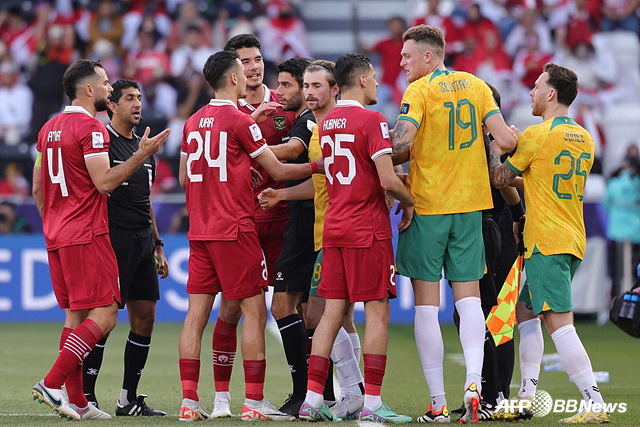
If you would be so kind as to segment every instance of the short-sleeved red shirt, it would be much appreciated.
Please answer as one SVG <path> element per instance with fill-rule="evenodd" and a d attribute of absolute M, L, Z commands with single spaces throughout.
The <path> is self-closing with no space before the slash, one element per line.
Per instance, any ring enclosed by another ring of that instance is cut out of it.
<path fill-rule="evenodd" d="M 106 195 L 101 194 L 94 185 L 85 163 L 85 159 L 100 156 L 108 156 L 109 146 L 109 135 L 104 125 L 81 106 L 67 106 L 64 111 L 45 123 L 38 135 L 37 150 L 42 153 L 41 163 L 42 191 L 44 201 L 43 228 L 48 251 L 67 246 L 90 243 L 95 236 L 109 233 Z"/>
<path fill-rule="evenodd" d="M 381 185 L 374 161 L 378 156 L 392 153 L 392 147 L 385 117 L 380 113 L 366 109 L 356 101 L 340 100 L 337 105 L 319 124 L 319 134 L 324 160 L 329 203 L 324 224 L 323 247 L 347 247 L 354 248 L 371 247 L 374 237 L 379 240 L 390 239 L 392 235 L 389 213 L 385 201 L 385 193 Z"/>
<path fill-rule="evenodd" d="M 187 158 L 186 202 L 190 223 L 188 239 L 192 241 L 235 241 L 239 231 L 255 231 L 254 193 L 251 185 L 250 160 L 267 149 L 267 145 L 258 126 L 250 115 L 241 113 L 233 101 L 213 99 L 189 118 L 184 127 L 181 156 Z"/>

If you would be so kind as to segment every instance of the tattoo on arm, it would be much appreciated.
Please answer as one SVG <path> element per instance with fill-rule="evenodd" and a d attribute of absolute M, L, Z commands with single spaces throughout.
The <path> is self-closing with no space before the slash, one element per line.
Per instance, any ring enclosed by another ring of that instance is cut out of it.
<path fill-rule="evenodd" d="M 394 129 L 390 132 L 390 136 L 393 148 L 393 154 L 401 153 L 408 149 L 411 144 L 411 139 L 408 138 L 408 127 L 404 120 L 398 120 L 398 121 Z"/>
<path fill-rule="evenodd" d="M 507 185 L 517 176 L 515 172 L 505 164 L 500 161 L 501 153 L 498 151 L 494 151 L 492 150 L 489 155 L 489 167 L 491 182 L 494 186 L 499 188 L 503 187 Z"/>

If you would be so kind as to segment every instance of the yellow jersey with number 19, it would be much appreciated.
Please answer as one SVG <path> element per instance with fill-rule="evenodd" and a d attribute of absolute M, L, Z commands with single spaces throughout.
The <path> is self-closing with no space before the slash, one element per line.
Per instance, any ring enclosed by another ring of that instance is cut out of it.
<path fill-rule="evenodd" d="M 583 213 L 583 199 L 585 183 L 594 161 L 594 145 L 591 135 L 569 117 L 563 116 L 550 119 L 538 125 L 530 126 L 521 134 L 515 154 L 505 162 L 515 173 L 523 175 L 527 213 L 524 232 L 525 258 L 529 258 L 536 250 L 544 255 L 563 254 L 572 254 L 582 260 L 586 244 L 586 237 Z"/>
<path fill-rule="evenodd" d="M 317 173 L 312 175 L 312 178 L 315 189 L 314 203 L 315 211 L 314 234 L 314 240 L 315 250 L 318 251 L 322 249 L 323 241 L 324 221 L 329 203 L 329 199 L 326 182 L 326 178 L 324 174 Z M 317 124 L 313 129 L 311 138 L 309 144 L 309 161 L 312 162 L 318 159 L 322 156 L 322 151 L 319 140 L 318 127 Z"/>
<path fill-rule="evenodd" d="M 489 88 L 485 82 L 469 73 L 437 70 L 432 73 L 410 84 L 404 95 L 398 120 L 407 120 L 416 125 L 418 129 L 411 146 L 407 184 L 409 190 L 415 198 L 415 210 L 420 215 L 464 213 L 493 208 L 483 135 L 482 124 L 491 115 L 500 113 Z"/>

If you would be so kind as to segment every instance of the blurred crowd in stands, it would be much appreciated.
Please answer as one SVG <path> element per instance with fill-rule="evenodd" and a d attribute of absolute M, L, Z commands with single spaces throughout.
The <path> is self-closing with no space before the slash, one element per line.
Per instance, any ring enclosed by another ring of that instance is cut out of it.
<path fill-rule="evenodd" d="M 202 77 L 202 66 L 209 55 L 221 49 L 229 38 L 240 33 L 253 32 L 261 39 L 266 66 L 265 83 L 272 88 L 276 87 L 277 63 L 292 56 L 314 57 L 302 17 L 306 1 L 281 0 L 2 0 L 0 7 L 0 200 L 11 196 L 14 201 L 29 197 L 34 145 L 40 127 L 68 102 L 62 91 L 62 75 L 69 64 L 81 57 L 100 58 L 112 82 L 123 77 L 139 81 L 143 88 L 143 126 L 150 126 L 153 134 L 169 126 L 173 131 L 162 152 L 157 156 L 158 170 L 152 196 L 180 191 L 176 178 L 182 126 L 187 118 L 214 95 Z M 626 31 L 637 46 L 640 25 L 638 0 L 398 0 L 398 15 L 388 20 L 388 36 L 374 44 L 357 43 L 358 49 L 371 55 L 378 65 L 380 109 L 393 124 L 406 83 L 405 75 L 400 65 L 401 36 L 407 26 L 424 23 L 438 26 L 444 30 L 447 42 L 447 66 L 454 70 L 471 72 L 490 82 L 500 90 L 504 115 L 519 124 L 517 117 L 531 121 L 529 92 L 544 63 L 552 61 L 571 67 L 580 75 L 580 93 L 571 113 L 594 137 L 597 157 L 601 158 L 608 144 L 622 144 L 637 149 L 634 135 L 623 141 L 606 141 L 604 118 L 610 106 L 631 103 L 639 104 L 640 68 L 621 65 L 603 34 L 614 31 Z M 624 163 L 621 156 L 607 175 Z M 602 175 L 602 166 L 596 165 L 592 173 Z M 175 222 L 176 230 L 182 227 L 179 217 Z M 98 116 L 106 122 L 106 114 Z"/>

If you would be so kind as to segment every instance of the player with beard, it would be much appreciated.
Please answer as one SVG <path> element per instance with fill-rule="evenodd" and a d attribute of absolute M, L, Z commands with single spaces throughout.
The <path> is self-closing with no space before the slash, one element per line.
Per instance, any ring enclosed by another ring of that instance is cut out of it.
<path fill-rule="evenodd" d="M 522 289 L 516 309 L 520 338 L 522 384 L 516 400 L 527 401 L 529 408 L 535 396 L 544 347 L 540 319 L 535 316 L 543 315 L 545 325 L 555 345 L 562 366 L 581 393 L 588 406 L 569 418 L 559 419 L 559 423 L 584 424 L 610 423 L 610 414 L 604 410 L 604 401 L 595 379 L 591 362 L 573 324 L 571 281 L 584 255 L 586 238 L 583 210 L 584 187 L 594 160 L 594 146 L 592 136 L 568 116 L 569 107 L 578 94 L 578 76 L 573 70 L 548 62 L 530 92 L 532 103 L 532 114 L 543 118 L 543 123 L 530 126 L 520 135 L 516 152 L 502 164 L 501 159 L 502 151 L 496 143 L 491 144 L 489 168 L 493 185 L 500 188 L 509 185 L 518 175 L 522 175 L 527 208 L 527 218 L 524 228 L 525 265 L 527 280 Z M 511 420 L 518 419 L 518 413 L 509 415 L 501 409 L 494 418 Z"/>
<path fill-rule="evenodd" d="M 37 149 L 39 153 L 34 168 L 33 195 L 42 218 L 53 288 L 60 307 L 65 309 L 66 319 L 60 342 L 60 354 L 47 376 L 32 388 L 33 397 L 53 408 L 61 416 L 77 420 L 93 418 L 108 419 L 110 415 L 89 404 L 83 393 L 82 380 L 82 361 L 102 337 L 110 332 L 116 324 L 120 294 L 117 262 L 108 236 L 107 195 L 132 176 L 145 160 L 160 149 L 171 130 L 165 130 L 153 138 L 148 138 L 149 128 L 145 131 L 138 151 L 124 163 L 111 168 L 109 161 L 109 135 L 103 124 L 95 118 L 96 112 L 106 110 L 108 97 L 112 90 L 106 73 L 99 61 L 80 59 L 70 66 L 63 77 L 63 87 L 72 104 L 45 124 L 38 135 Z M 65 383 L 69 399 L 61 388 Z M 45 164 L 46 172 L 41 171 L 41 164 Z"/>
<path fill-rule="evenodd" d="M 163 278 L 169 275 L 168 265 L 156 224 L 153 207 L 149 199 L 152 182 L 155 176 L 155 159 L 150 155 L 129 179 L 112 192 L 108 200 L 110 239 L 117 259 L 120 276 L 121 310 L 126 304 L 131 329 L 125 346 L 123 386 L 116 406 L 116 416 L 161 416 L 167 413 L 149 407 L 144 401 L 146 395 L 137 395 L 137 388 L 149 353 L 152 329 L 155 321 L 156 301 L 160 298 L 158 274 Z M 112 167 L 125 162 L 138 150 L 141 138 L 132 132 L 141 120 L 142 97 L 138 82 L 122 79 L 114 83 L 107 110 L 111 122 L 107 127 L 110 134 L 109 156 Z M 83 363 L 84 393 L 88 400 L 96 405 L 95 385 L 101 365 L 107 336 L 104 336 Z"/>
<path fill-rule="evenodd" d="M 259 39 L 252 34 L 241 34 L 229 39 L 224 50 L 236 52 L 242 62 L 244 74 L 247 80 L 246 86 L 247 96 L 238 100 L 238 109 L 242 112 L 250 115 L 256 120 L 263 136 L 269 146 L 281 144 L 295 120 L 294 112 L 284 111 L 278 101 L 278 96 L 263 83 L 264 66 Z M 213 368 L 216 393 L 212 418 L 231 417 L 229 386 L 237 345 L 237 327 L 241 314 L 237 301 L 231 302 L 222 298 L 213 334 Z M 284 228 L 289 218 L 289 212 L 285 203 L 280 204 L 272 210 L 267 212 L 260 208 L 256 197 L 255 201 L 255 212 L 256 230 L 264 254 L 269 285 L 273 287 L 275 275 L 275 264 L 284 242 L 283 237 Z M 262 181 L 253 189 L 256 196 L 265 188 L 284 188 L 285 183 L 276 181 L 252 158 L 251 163 L 253 169 L 262 176 Z"/>
<path fill-rule="evenodd" d="M 395 274 L 391 225 L 385 197 L 385 190 L 408 206 L 413 206 L 414 199 L 394 172 L 391 156 L 392 151 L 387 124 L 382 114 L 364 109 L 364 105 L 373 105 L 377 102 L 375 71 L 369 59 L 360 54 L 348 54 L 339 58 L 335 67 L 334 74 L 341 91 L 341 99 L 319 124 L 319 137 L 325 164 L 326 181 L 329 198 L 323 233 L 323 275 L 317 295 L 326 298 L 325 309 L 315 334 L 309 365 L 307 394 L 299 414 L 300 418 L 312 421 L 328 421 L 336 419 L 323 400 L 323 391 L 330 364 L 329 357 L 338 332 L 344 323 L 353 303 L 360 301 L 365 302 L 366 328 L 363 350 L 365 377 L 365 395 L 360 420 L 373 422 L 404 423 L 412 421 L 410 417 L 398 415 L 382 402 L 380 392 L 386 366 L 389 312 L 389 298 L 396 297 Z M 399 226 L 401 230 L 408 225 L 404 217 Z"/>
<path fill-rule="evenodd" d="M 236 102 L 246 94 L 246 79 L 240 59 L 235 52 L 221 51 L 209 57 L 203 69 L 205 78 L 216 94 L 216 98 L 195 113 L 184 126 L 179 175 L 181 186 L 186 189 L 186 201 L 190 224 L 188 238 L 190 247 L 187 289 L 189 296 L 188 310 L 179 340 L 180 368 L 183 395 L 180 420 L 187 421 L 208 419 L 197 393 L 199 378 L 202 335 L 207 324 L 216 294 L 222 291 L 227 301 L 238 300 L 244 320 L 241 346 L 245 376 L 245 401 L 241 415 L 243 420 L 292 421 L 294 417 L 281 413 L 264 399 L 263 389 L 266 368 L 264 330 L 267 316 L 264 291 L 267 287 L 267 277 L 262 253 L 255 228 L 253 191 L 251 187 L 250 159 L 255 158 L 275 180 L 300 179 L 318 171 L 322 161 L 303 164 L 282 164 L 273 154 L 263 138 L 259 128 L 251 117 L 238 111 Z"/>
<path fill-rule="evenodd" d="M 325 300 L 317 295 L 322 273 L 322 249 L 324 221 L 329 201 L 325 176 L 321 174 L 313 174 L 312 179 L 295 186 L 282 189 L 266 189 L 259 196 L 261 206 L 267 210 L 284 200 L 306 200 L 313 197 L 315 210 L 314 235 L 315 249 L 318 253 L 311 282 L 307 307 L 304 314 L 304 319 L 308 335 L 312 337 L 324 310 Z M 353 310 L 350 310 L 348 318 L 338 334 L 331 353 L 331 360 L 335 363 L 341 394 L 337 403 L 330 408 L 332 413 L 338 418 L 347 419 L 355 418 L 359 413 L 363 403 L 362 375 L 359 368 L 360 354 L 360 340 L 353 321 Z M 318 123 L 335 107 L 339 90 L 333 74 L 334 63 L 326 60 L 317 60 L 306 68 L 303 79 L 303 94 L 307 106 L 313 113 Z M 314 126 L 309 145 L 309 160 L 314 161 L 322 156 L 317 126 Z"/>

